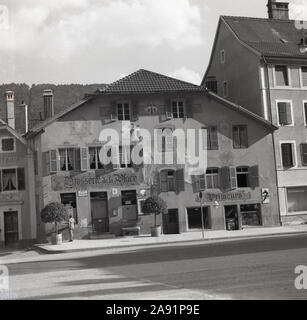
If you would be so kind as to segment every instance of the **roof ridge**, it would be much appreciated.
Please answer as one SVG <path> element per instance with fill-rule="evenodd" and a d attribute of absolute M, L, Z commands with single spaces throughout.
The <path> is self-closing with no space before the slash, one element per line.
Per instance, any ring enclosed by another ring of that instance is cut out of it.
<path fill-rule="evenodd" d="M 292 19 L 285 20 L 287 19 L 273 19 L 267 18 L 255 17 L 239 16 L 221 15 L 222 18 L 232 18 L 246 20 L 250 19 L 251 20 L 268 21 L 272 21 L 286 23 L 292 23 L 296 21 Z"/>

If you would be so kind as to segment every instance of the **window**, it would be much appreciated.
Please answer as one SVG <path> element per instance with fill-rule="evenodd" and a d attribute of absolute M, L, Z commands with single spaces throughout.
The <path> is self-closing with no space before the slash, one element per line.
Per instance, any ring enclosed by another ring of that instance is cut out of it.
<path fill-rule="evenodd" d="M 239 167 L 236 169 L 237 181 L 237 187 L 240 188 L 245 188 L 249 187 L 249 168 L 247 167 Z"/>
<path fill-rule="evenodd" d="M 290 213 L 303 212 L 307 212 L 307 187 L 297 187 L 293 188 L 287 188 L 287 192 L 288 212 Z"/>
<path fill-rule="evenodd" d="M 125 121 L 131 120 L 130 111 L 130 104 L 128 103 L 119 103 L 117 104 L 118 120 L 123 121 L 127 120 Z"/>
<path fill-rule="evenodd" d="M 278 116 L 278 122 L 280 126 L 289 125 L 293 124 L 292 113 L 292 106 L 291 102 L 277 102 Z"/>
<path fill-rule="evenodd" d="M 10 137 L 6 137 L 1 139 L 1 151 L 4 152 L 14 152 L 15 150 L 15 139 Z"/>
<path fill-rule="evenodd" d="M 261 212 L 261 206 L 258 204 L 250 204 L 248 205 L 240 205 L 240 211 L 242 219 L 242 225 L 245 226 L 260 226 L 262 225 Z"/>
<path fill-rule="evenodd" d="M 220 54 L 220 58 L 221 64 L 225 64 L 226 60 L 226 54 L 225 50 L 221 50 Z"/>
<path fill-rule="evenodd" d="M 301 152 L 302 162 L 302 166 L 307 166 L 307 143 L 303 143 L 302 145 L 301 143 Z"/>
<path fill-rule="evenodd" d="M 206 87 L 208 91 L 211 91 L 217 94 L 218 93 L 217 82 L 216 78 L 214 77 L 208 77 L 208 79 L 206 81 Z"/>
<path fill-rule="evenodd" d="M 161 192 L 164 192 L 175 191 L 175 171 L 173 170 L 164 170 L 160 172 L 160 184 Z"/>
<path fill-rule="evenodd" d="M 215 126 L 209 126 L 207 132 L 207 149 L 210 150 L 218 150 L 218 134 L 217 127 Z"/>
<path fill-rule="evenodd" d="M 172 110 L 173 118 L 175 119 L 179 118 L 181 119 L 185 117 L 184 106 L 184 102 L 181 100 L 175 100 L 177 101 L 172 101 Z"/>
<path fill-rule="evenodd" d="M 303 67 L 301 68 L 302 76 L 302 85 L 303 87 L 307 87 L 307 67 Z"/>
<path fill-rule="evenodd" d="M 99 155 L 101 148 L 102 147 L 90 147 L 89 150 L 89 159 L 90 169 L 94 170 L 97 169 L 103 169 L 103 165 L 100 160 Z"/>
<path fill-rule="evenodd" d="M 218 189 L 220 185 L 219 184 L 219 169 L 217 168 L 208 168 L 206 172 L 206 181 L 207 189 Z"/>
<path fill-rule="evenodd" d="M 192 184 L 193 193 L 197 193 L 206 189 L 206 178 L 205 174 L 201 174 L 203 175 L 193 175 L 191 176 Z"/>
<path fill-rule="evenodd" d="M 304 111 L 303 109 L 304 113 L 304 116 L 305 126 L 307 126 L 307 101 L 305 101 L 304 100 L 303 105 Z"/>
<path fill-rule="evenodd" d="M 60 170 L 63 171 L 71 171 L 75 170 L 75 149 L 71 148 L 62 148 L 64 149 L 59 149 L 60 161 Z"/>
<path fill-rule="evenodd" d="M 228 97 L 228 83 L 229 82 L 225 81 L 223 83 L 223 97 L 226 97 L 224 98 Z"/>
<path fill-rule="evenodd" d="M 161 152 L 173 152 L 174 147 L 173 146 L 174 143 L 173 138 L 173 133 L 172 129 L 168 128 L 162 128 L 164 129 L 159 129 L 158 134 L 159 134 L 158 139 L 158 151 Z M 160 135 L 161 133 L 161 137 Z"/>
<path fill-rule="evenodd" d="M 119 154 L 120 168 L 130 168 L 132 167 L 130 154 L 132 146 L 119 146 Z"/>
<path fill-rule="evenodd" d="M 3 169 L 0 171 L 1 179 L 1 183 L 0 187 L 2 191 L 10 191 L 25 190 L 25 173 L 24 168 L 14 168 L 12 169 Z"/>
<path fill-rule="evenodd" d="M 282 142 L 281 147 L 282 163 L 283 167 L 288 168 L 294 167 L 295 166 L 294 159 L 294 144 L 292 143 L 283 143 Z"/>
<path fill-rule="evenodd" d="M 289 83 L 288 70 L 287 66 L 282 66 L 278 65 L 280 66 L 275 66 L 275 76 L 276 86 L 289 86 Z"/>
<path fill-rule="evenodd" d="M 243 125 L 233 126 L 233 147 L 236 149 L 241 149 L 248 148 L 248 141 L 247 126 Z"/>

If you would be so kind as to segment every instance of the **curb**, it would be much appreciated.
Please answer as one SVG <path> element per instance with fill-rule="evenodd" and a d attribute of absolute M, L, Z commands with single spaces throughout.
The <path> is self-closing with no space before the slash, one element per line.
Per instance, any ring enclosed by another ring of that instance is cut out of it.
<path fill-rule="evenodd" d="M 33 249 L 41 253 L 46 254 L 56 254 L 71 253 L 89 251 L 97 251 L 113 249 L 121 249 L 147 246 L 148 247 L 175 244 L 185 243 L 202 242 L 203 244 L 207 244 L 211 242 L 224 240 L 225 242 L 246 239 L 256 239 L 270 237 L 281 236 L 298 235 L 307 234 L 307 231 L 297 231 L 295 232 L 271 233 L 260 235 L 251 235 L 232 237 L 224 237 L 208 239 L 197 239 L 187 240 L 169 241 L 157 243 L 134 244 L 118 246 L 118 245 L 106 247 L 79 248 L 62 250 L 52 250 L 46 249 L 38 245 L 33 245 Z"/>

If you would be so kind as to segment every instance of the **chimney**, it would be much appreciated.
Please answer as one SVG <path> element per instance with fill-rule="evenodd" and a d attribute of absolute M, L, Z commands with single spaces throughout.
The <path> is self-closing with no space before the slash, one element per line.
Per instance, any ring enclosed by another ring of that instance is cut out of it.
<path fill-rule="evenodd" d="M 14 92 L 12 91 L 6 91 L 6 96 L 7 114 L 7 122 L 10 127 L 14 129 L 15 129 L 15 111 L 14 96 Z"/>
<path fill-rule="evenodd" d="M 276 2 L 276 0 L 268 0 L 268 5 L 267 3 L 269 19 L 289 20 L 289 2 Z"/>
<path fill-rule="evenodd" d="M 43 91 L 44 110 L 44 118 L 45 120 L 49 118 L 53 117 L 54 113 L 53 98 L 53 93 L 51 89 L 48 89 Z"/>

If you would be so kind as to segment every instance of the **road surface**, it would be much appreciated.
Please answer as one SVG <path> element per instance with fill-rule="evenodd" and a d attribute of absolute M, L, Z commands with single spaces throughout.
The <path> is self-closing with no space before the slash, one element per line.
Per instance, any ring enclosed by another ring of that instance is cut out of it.
<path fill-rule="evenodd" d="M 43 256 L 46 261 L 19 263 L 8 265 L 10 276 L 10 294 L 19 299 L 170 299 L 307 299 L 307 290 L 295 290 L 294 281 L 297 276 L 294 272 L 295 267 L 299 265 L 307 265 L 307 235 L 297 235 L 259 239 L 251 239 L 201 244 L 188 244 L 163 246 L 155 248 L 131 249 L 124 249 L 120 251 L 108 252 L 77 253 Z"/>

